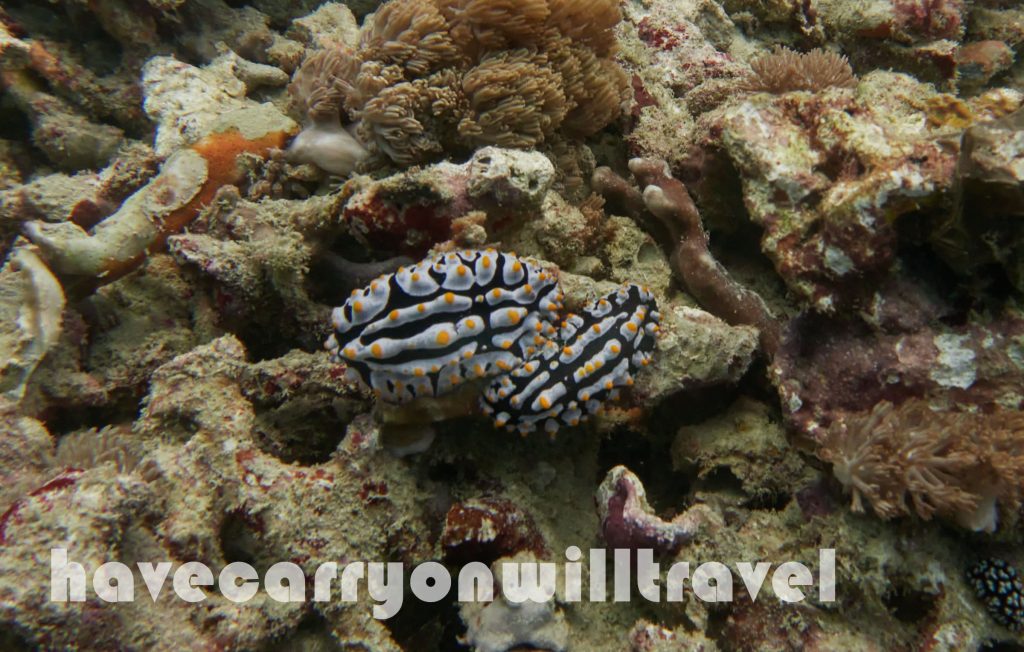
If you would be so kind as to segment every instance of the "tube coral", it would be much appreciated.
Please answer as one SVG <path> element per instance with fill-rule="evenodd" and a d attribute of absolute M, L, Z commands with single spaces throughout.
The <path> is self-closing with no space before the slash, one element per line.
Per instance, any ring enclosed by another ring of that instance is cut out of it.
<path fill-rule="evenodd" d="M 641 187 L 639 191 L 608 168 L 600 168 L 594 173 L 593 183 L 595 190 L 610 200 L 618 202 L 628 213 L 641 220 L 650 215 L 669 233 L 674 249 L 672 260 L 676 272 L 686 288 L 702 306 L 728 323 L 756 326 L 759 330 L 762 350 L 769 358 L 775 354 L 780 338 L 780 325 L 759 295 L 737 283 L 712 255 L 708 247 L 708 237 L 703 227 L 700 215 L 684 184 L 672 177 L 664 161 L 637 158 L 630 161 L 629 166 Z"/>

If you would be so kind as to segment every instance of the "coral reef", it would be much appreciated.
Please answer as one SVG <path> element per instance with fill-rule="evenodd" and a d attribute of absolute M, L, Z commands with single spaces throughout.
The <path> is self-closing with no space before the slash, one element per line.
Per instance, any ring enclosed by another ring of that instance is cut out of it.
<path fill-rule="evenodd" d="M 1021 191 L 1021 178 L 1019 163 L 1022 154 L 1019 143 L 1024 132 L 1024 108 L 1004 117 L 974 124 L 964 132 L 955 178 L 957 198 L 956 210 L 939 223 L 934 236 L 938 251 L 950 265 L 965 273 L 974 272 L 986 265 L 999 265 L 1017 289 L 1024 288 L 1024 257 L 1019 249 L 1019 216 L 1024 214 L 1024 195 Z"/>
<path fill-rule="evenodd" d="M 218 649 L 563 651 L 1011 650 L 1020 648 L 1024 322 L 1021 318 L 1024 108 L 1024 12 L 1006 1 L 918 0 L 626 0 L 301 0 L 53 0 L 0 6 L 0 465 L 0 650 Z M 505 562 L 551 563 L 557 580 L 532 602 L 498 594 L 477 603 L 458 600 L 456 574 L 492 572 L 498 590 L 516 586 Z M 453 592 L 432 602 L 392 584 L 403 607 L 381 621 L 380 581 L 361 561 L 449 571 Z M 59 548 L 84 569 L 84 601 L 52 601 L 45 556 Z M 238 604 L 215 588 L 217 576 L 246 563 L 262 578 L 254 599 Z M 173 595 L 191 560 L 207 565 L 214 581 L 195 604 Z M 151 600 L 135 565 L 164 561 L 175 574 Z M 110 602 L 115 560 L 133 569 L 135 601 Z M 302 571 L 292 602 L 270 592 L 270 568 Z M 315 596 L 314 573 L 336 563 L 330 601 Z M 712 567 L 715 593 L 732 599 L 713 602 L 696 590 Z M 558 437 L 512 437 L 503 431 L 559 430 Z M 359 569 L 358 596 L 339 598 L 338 592 Z M 628 569 L 633 595 L 623 600 L 617 580 Z M 812 578 L 788 575 L 786 561 L 800 562 Z M 648 578 L 647 548 L 662 570 Z M 683 600 L 670 597 L 683 569 Z"/>
<path fill-rule="evenodd" d="M 569 649 L 569 627 L 564 616 L 556 607 L 553 600 L 542 602 L 527 601 L 519 603 L 511 602 L 500 594 L 497 599 L 487 604 L 472 602 L 462 605 L 460 611 L 468 629 L 462 640 L 480 652 L 501 652 L 526 646 L 552 652 L 563 652 Z M 501 581 L 501 564 L 510 562 L 529 563 L 533 559 L 526 553 L 496 561 L 493 565 L 497 582 Z"/>
<path fill-rule="evenodd" d="M 463 165 L 441 163 L 378 180 L 359 176 L 345 185 L 347 199 L 340 215 L 355 238 L 373 248 L 421 257 L 433 246 L 459 236 L 465 245 L 482 244 L 487 240 L 470 233 L 473 214 L 486 210 L 484 225 L 496 230 L 513 225 L 521 219 L 522 211 L 540 208 L 549 194 L 554 176 L 553 164 L 538 153 L 518 152 L 488 147 L 479 150 Z"/>
<path fill-rule="evenodd" d="M 689 292 L 706 308 L 729 323 L 758 327 L 762 349 L 769 357 L 773 355 L 778 345 L 780 327 L 761 297 L 733 280 L 726 269 L 714 259 L 708 247 L 708 237 L 703 227 L 700 216 L 684 185 L 670 175 L 665 162 L 647 159 L 632 159 L 629 166 L 642 188 L 640 193 L 606 167 L 595 172 L 594 186 L 609 197 L 624 203 L 627 210 L 637 213 L 641 204 L 660 222 L 674 244 L 672 255 L 675 270 Z"/>
<path fill-rule="evenodd" d="M 148 63 L 143 84 L 149 87 L 146 102 L 147 112 L 159 121 L 156 139 L 156 151 L 169 156 L 153 179 L 125 201 L 118 211 L 106 217 L 89 232 L 71 221 L 51 223 L 35 221 L 25 224 L 26 235 L 41 249 L 49 264 L 61 275 L 84 282 L 110 282 L 131 271 L 149 254 L 161 250 L 169 236 L 183 230 L 213 198 L 218 189 L 225 185 L 240 183 L 242 176 L 235 160 L 242 154 L 266 156 L 270 149 L 281 148 L 298 126 L 270 106 L 232 99 L 230 92 L 217 86 L 216 78 L 204 71 L 170 59 L 156 58 Z M 197 96 L 213 96 L 198 103 L 193 100 Z"/>
<path fill-rule="evenodd" d="M 4 326 L 0 343 L 5 362 L 0 374 L 0 388 L 8 398 L 19 401 L 32 374 L 43 358 L 58 342 L 62 328 L 61 316 L 65 305 L 65 298 L 62 287 L 34 250 L 27 247 L 19 247 L 10 256 L 0 272 L 0 302 Z"/>
<path fill-rule="evenodd" d="M 603 540 L 612 547 L 633 549 L 648 548 L 655 550 L 659 554 L 673 554 L 698 534 L 704 515 L 698 513 L 681 516 L 671 522 L 665 522 L 656 515 L 646 500 L 644 488 L 637 476 L 623 466 L 618 466 L 610 470 L 597 490 L 596 496 Z"/>
<path fill-rule="evenodd" d="M 492 563 L 500 558 L 512 556 L 522 551 L 530 551 L 541 557 L 547 555 L 546 546 L 531 517 L 514 504 L 505 499 L 489 498 L 477 498 L 453 504 L 445 516 L 444 529 L 441 536 L 441 544 L 446 561 L 464 564 L 475 561 Z"/>
<path fill-rule="evenodd" d="M 944 404 L 972 409 L 1019 409 L 1022 393 L 1020 345 L 1024 322 L 1016 311 L 1009 310 L 1003 315 L 957 327 L 929 324 L 911 324 L 890 330 L 875 330 L 858 320 L 832 321 L 813 316 L 794 319 L 770 371 L 788 421 L 802 433 L 813 439 L 822 437 L 824 429 L 844 415 L 867 411 L 880 402 L 900 403 L 909 398 L 925 398 Z M 910 301 L 893 305 L 890 310 L 922 310 Z M 880 296 L 877 305 L 884 306 L 886 300 Z"/>
<path fill-rule="evenodd" d="M 817 92 L 833 86 L 840 87 L 851 87 L 855 85 L 856 79 L 848 61 L 842 56 L 830 51 L 816 50 L 803 54 L 779 46 L 770 54 L 756 58 L 750 63 L 752 74 L 744 85 L 749 91 L 781 94 L 796 91 Z"/>

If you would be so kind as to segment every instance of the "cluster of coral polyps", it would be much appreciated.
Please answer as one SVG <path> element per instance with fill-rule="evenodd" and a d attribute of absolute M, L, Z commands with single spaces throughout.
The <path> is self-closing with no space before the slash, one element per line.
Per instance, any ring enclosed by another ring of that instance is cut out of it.
<path fill-rule="evenodd" d="M 290 91 L 310 124 L 292 148 L 297 159 L 312 161 L 333 172 L 343 173 L 359 160 L 361 146 L 402 166 L 437 159 L 446 154 L 487 145 L 527 148 L 554 145 L 558 139 L 580 139 L 601 130 L 618 116 L 628 91 L 628 78 L 610 57 L 615 45 L 613 29 L 621 19 L 618 1 L 532 0 L 525 2 L 482 2 L 478 0 L 389 0 L 363 26 L 357 51 L 336 47 L 313 53 L 296 73 Z M 356 124 L 358 143 L 343 129 L 340 121 Z"/>

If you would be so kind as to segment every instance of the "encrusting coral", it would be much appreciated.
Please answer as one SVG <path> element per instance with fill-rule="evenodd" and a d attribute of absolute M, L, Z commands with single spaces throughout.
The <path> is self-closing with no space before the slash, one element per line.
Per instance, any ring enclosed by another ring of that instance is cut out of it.
<path fill-rule="evenodd" d="M 851 493 L 853 512 L 863 512 L 867 501 L 877 515 L 885 519 L 915 513 L 926 521 L 938 515 L 975 530 L 993 531 L 997 524 L 997 500 L 1008 514 L 1019 509 L 1024 486 L 1021 479 L 1024 472 L 1024 417 L 1017 411 L 997 411 L 990 414 L 978 414 L 933 410 L 925 400 L 913 399 L 897 406 L 883 401 L 867 414 L 838 421 L 830 428 L 818 455 L 833 464 L 833 473 Z"/>
<path fill-rule="evenodd" d="M 581 139 L 598 132 L 618 116 L 629 91 L 628 77 L 609 56 L 615 47 L 613 28 L 621 18 L 617 2 L 606 0 L 588 3 L 577 0 L 532 0 L 524 2 L 469 0 L 448 0 L 436 4 L 427 0 L 392 0 L 383 5 L 363 27 L 358 52 L 342 49 L 312 53 L 297 72 L 289 89 L 299 111 L 303 112 L 317 134 L 344 131 L 334 116 L 356 124 L 359 140 L 369 151 L 404 166 L 434 160 L 447 153 L 491 145 L 522 148 L 553 147 L 567 139 Z M 345 170 L 311 151 L 295 151 L 295 157 L 341 174 Z M 306 148 L 311 136 L 300 136 L 298 148 Z"/>

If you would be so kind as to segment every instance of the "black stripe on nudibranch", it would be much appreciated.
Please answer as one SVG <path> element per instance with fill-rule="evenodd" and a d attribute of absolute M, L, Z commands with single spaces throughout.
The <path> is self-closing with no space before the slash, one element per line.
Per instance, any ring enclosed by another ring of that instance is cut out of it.
<path fill-rule="evenodd" d="M 536 354 L 556 330 L 552 324 L 562 306 L 562 296 L 555 273 L 529 260 L 493 250 L 468 250 L 440 255 L 379 278 L 352 296 L 332 313 L 333 334 L 325 344 L 335 360 L 345 362 L 353 374 L 386 401 L 400 403 L 424 396 L 445 394 L 464 381 L 490 377 L 513 370 L 526 359 Z"/>
<path fill-rule="evenodd" d="M 546 344 L 539 354 L 515 370 L 494 380 L 484 394 L 482 404 L 485 411 L 494 417 L 496 426 L 527 433 L 539 427 L 552 434 L 562 425 L 576 425 L 601 409 L 603 402 L 618 398 L 618 388 L 633 385 L 633 377 L 638 369 L 648 364 L 654 351 L 660 318 L 654 296 L 644 288 L 630 284 L 588 305 L 581 315 L 572 315 L 563 321 L 557 339 Z"/>

